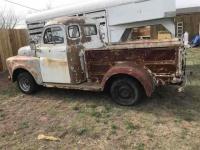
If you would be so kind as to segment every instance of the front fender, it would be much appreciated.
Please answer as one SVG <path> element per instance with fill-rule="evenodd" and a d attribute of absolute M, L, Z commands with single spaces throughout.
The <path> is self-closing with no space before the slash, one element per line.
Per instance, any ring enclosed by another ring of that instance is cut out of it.
<path fill-rule="evenodd" d="M 20 69 L 25 70 L 31 74 L 35 80 L 37 84 L 41 85 L 43 81 L 42 82 L 42 78 L 40 66 L 40 62 L 39 58 L 35 57 L 21 56 L 14 56 L 16 57 L 11 57 L 7 59 L 6 64 L 7 62 L 7 68 L 8 68 L 11 79 L 13 80 L 13 76 L 15 72 L 16 71 Z"/>
<path fill-rule="evenodd" d="M 106 87 L 105 86 L 109 79 L 111 79 L 113 76 L 122 74 L 123 75 L 127 75 L 132 77 L 139 81 L 142 86 L 143 86 L 147 96 L 150 97 L 152 94 L 155 88 L 155 85 L 154 80 L 150 73 L 149 74 L 148 70 L 141 66 L 114 66 L 105 74 L 101 84 L 102 87 Z"/>

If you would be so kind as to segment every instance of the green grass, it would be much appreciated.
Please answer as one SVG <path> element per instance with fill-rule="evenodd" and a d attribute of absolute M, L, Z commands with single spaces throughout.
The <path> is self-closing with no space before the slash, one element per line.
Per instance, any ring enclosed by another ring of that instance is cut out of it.
<path fill-rule="evenodd" d="M 86 128 L 80 128 L 76 130 L 76 134 L 80 136 L 86 134 L 86 132 L 89 130 Z"/>
<path fill-rule="evenodd" d="M 144 150 L 145 148 L 145 144 L 141 143 L 139 143 L 136 147 L 137 150 Z"/>
<path fill-rule="evenodd" d="M 27 121 L 22 121 L 24 122 L 20 122 L 19 125 L 18 130 L 21 130 L 29 128 L 29 122 Z"/>
<path fill-rule="evenodd" d="M 133 123 L 129 121 L 125 121 L 124 123 L 126 130 L 130 133 L 131 133 L 135 130 L 139 129 L 139 126 L 138 125 L 134 125 Z"/>

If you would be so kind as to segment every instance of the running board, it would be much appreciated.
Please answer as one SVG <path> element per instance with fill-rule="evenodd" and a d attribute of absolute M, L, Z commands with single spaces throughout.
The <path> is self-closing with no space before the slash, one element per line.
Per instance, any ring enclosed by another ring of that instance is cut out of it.
<path fill-rule="evenodd" d="M 100 84 L 97 84 L 85 82 L 86 83 L 76 84 L 77 85 L 73 84 L 65 84 L 49 83 L 44 83 L 44 85 L 45 87 L 54 88 L 71 89 L 79 90 L 88 91 L 103 91 L 103 89 Z"/>

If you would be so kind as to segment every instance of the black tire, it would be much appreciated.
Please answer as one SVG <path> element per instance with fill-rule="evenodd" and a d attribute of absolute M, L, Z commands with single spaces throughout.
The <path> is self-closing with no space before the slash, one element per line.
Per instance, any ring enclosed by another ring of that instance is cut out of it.
<path fill-rule="evenodd" d="M 36 93 L 37 85 L 33 77 L 27 72 L 21 72 L 23 73 L 19 73 L 19 75 L 17 77 L 17 84 L 19 88 L 23 93 L 28 94 L 33 94 L 35 91 Z"/>
<path fill-rule="evenodd" d="M 135 80 L 130 78 L 123 78 L 121 79 L 116 79 L 112 84 L 110 89 L 110 93 L 113 100 L 114 101 L 118 104 L 124 106 L 131 106 L 137 104 L 142 97 L 143 95 L 143 89 L 139 83 Z"/>

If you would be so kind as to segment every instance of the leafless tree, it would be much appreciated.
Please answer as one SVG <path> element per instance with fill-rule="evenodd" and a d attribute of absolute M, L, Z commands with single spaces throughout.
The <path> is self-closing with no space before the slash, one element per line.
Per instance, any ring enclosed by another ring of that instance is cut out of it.
<path fill-rule="evenodd" d="M 15 28 L 15 27 L 19 20 L 19 18 L 12 9 L 8 9 L 4 8 L 5 9 L 1 9 L 0 12 L 0 29 L 4 28 L 5 29 L 11 29 Z"/>

